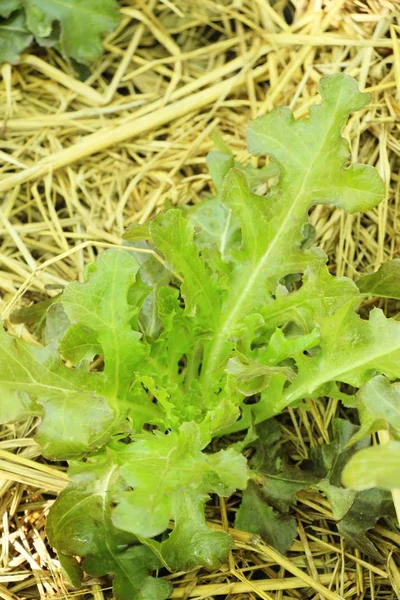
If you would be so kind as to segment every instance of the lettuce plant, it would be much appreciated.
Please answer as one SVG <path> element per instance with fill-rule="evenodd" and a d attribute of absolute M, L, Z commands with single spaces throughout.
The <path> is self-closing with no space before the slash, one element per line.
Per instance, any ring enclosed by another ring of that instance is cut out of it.
<path fill-rule="evenodd" d="M 6 62 L 13 63 L 18 62 L 20 53 L 30 46 L 34 39 L 40 46 L 55 46 L 66 58 L 87 66 L 102 56 L 103 50 L 101 39 L 103 35 L 114 30 L 120 21 L 118 2 L 114 0 L 65 0 L 61 2 L 57 0 L 0 0 L 0 63 Z"/>
<path fill-rule="evenodd" d="M 342 392 L 341 383 L 365 390 L 374 398 L 374 384 L 390 386 L 390 380 L 400 377 L 400 323 L 374 308 L 366 320 L 356 312 L 363 297 L 380 287 L 376 280 L 364 281 L 362 292 L 352 280 L 330 275 L 325 254 L 314 246 L 307 213 L 314 204 L 331 204 L 351 213 L 376 207 L 384 195 L 384 184 L 373 166 L 348 163 L 349 149 L 341 133 L 350 113 L 366 106 L 370 96 L 359 92 L 354 78 L 340 74 L 320 80 L 321 104 L 310 107 L 309 119 L 296 121 L 288 108 L 278 108 L 254 121 L 248 129 L 249 153 L 270 158 L 262 169 L 237 163 L 227 150 L 214 152 L 208 158 L 218 195 L 190 209 L 169 209 L 146 225 L 137 226 L 126 232 L 127 248 L 105 251 L 87 269 L 85 283 L 70 283 L 46 311 L 43 346 L 31 345 L 0 330 L 1 422 L 38 417 L 36 440 L 48 460 L 68 460 L 70 483 L 52 507 L 48 521 L 47 534 L 72 582 L 78 586 L 83 571 L 94 576 L 113 574 L 116 599 L 163 599 L 169 595 L 169 583 L 152 575 L 160 566 L 171 571 L 197 567 L 216 568 L 224 561 L 233 544 L 229 534 L 209 527 L 203 509 L 210 495 L 228 496 L 260 477 L 260 465 L 248 464 L 240 450 L 258 436 L 265 443 L 263 426 L 289 406 L 306 405 L 307 399 L 334 396 L 360 407 L 359 398 Z M 229 434 L 243 431 L 244 443 L 231 445 Z M 318 488 L 329 494 L 333 479 L 327 475 Z M 239 521 L 246 527 L 246 506 L 239 511 Z M 345 426 L 348 440 L 358 429 Z M 375 426 L 369 422 L 362 433 L 371 433 Z M 355 498 L 346 494 L 347 510 Z M 338 444 L 331 452 L 339 454 Z"/>

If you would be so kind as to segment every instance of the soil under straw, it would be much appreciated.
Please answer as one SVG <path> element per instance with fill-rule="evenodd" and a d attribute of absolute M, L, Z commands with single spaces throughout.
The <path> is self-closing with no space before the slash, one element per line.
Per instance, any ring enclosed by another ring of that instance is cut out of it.
<path fill-rule="evenodd" d="M 387 183 L 387 198 L 378 208 L 364 215 L 348 215 L 327 207 L 317 207 L 310 216 L 318 231 L 318 243 L 328 252 L 333 270 L 351 277 L 376 269 L 384 261 L 398 255 L 399 245 L 397 226 L 399 194 L 400 32 L 399 1 L 288 0 L 133 0 L 123 2 L 121 26 L 105 40 L 106 53 L 85 82 L 78 80 L 69 65 L 54 50 L 43 48 L 23 57 L 21 65 L 1 67 L 0 114 L 3 125 L 0 146 L 0 190 L 3 200 L 0 212 L 0 309 L 5 319 L 14 308 L 56 294 L 67 281 L 83 278 L 84 267 L 104 247 L 121 243 L 121 234 L 129 223 L 145 221 L 166 202 L 176 204 L 193 203 L 213 191 L 205 164 L 206 153 L 213 148 L 212 135 L 219 132 L 241 160 L 246 158 L 245 131 L 248 121 L 279 104 L 288 104 L 300 118 L 315 100 L 320 76 L 343 70 L 357 78 L 361 88 L 372 92 L 371 106 L 351 118 L 344 134 L 351 140 L 352 158 L 377 167 Z M 370 536 L 387 559 L 380 565 L 350 549 L 335 531 L 329 505 L 323 495 L 302 493 L 296 509 L 299 537 L 285 558 L 247 534 L 230 529 L 236 544 L 228 563 L 217 573 L 196 572 L 175 574 L 173 598 L 292 599 L 315 598 L 388 600 L 400 597 L 399 533 L 390 522 L 380 522 Z M 0 574 L 0 598 L 7 600 L 30 598 L 109 598 L 110 581 L 87 580 L 83 591 L 72 590 L 61 575 L 57 559 L 46 545 L 45 517 L 58 491 L 66 485 L 65 468 L 45 465 L 32 438 L 35 423 L 29 422 L 0 429 L 0 517 L 3 523 Z M 309 411 L 290 411 L 285 433 L 300 457 L 311 447 L 329 441 L 330 423 L 337 413 L 336 403 L 314 403 Z M 234 499 L 208 506 L 208 519 L 216 527 L 228 528 L 238 500 Z M 13 330 L 29 340 L 32 334 L 21 325 Z"/>

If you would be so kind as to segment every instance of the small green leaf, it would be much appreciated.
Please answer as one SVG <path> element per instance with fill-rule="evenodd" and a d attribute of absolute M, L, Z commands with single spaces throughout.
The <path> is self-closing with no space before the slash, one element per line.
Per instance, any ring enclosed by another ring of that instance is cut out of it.
<path fill-rule="evenodd" d="M 110 250 L 101 254 L 96 263 L 88 266 L 86 283 L 71 283 L 65 288 L 61 303 L 71 323 L 75 326 L 72 334 L 67 333 L 67 338 L 63 340 L 62 345 L 67 347 L 71 342 L 78 344 L 86 337 L 91 347 L 90 354 L 101 346 L 105 364 L 104 372 L 107 382 L 106 395 L 117 408 L 116 400 L 124 397 L 133 379 L 133 373 L 146 354 L 146 347 L 140 342 L 141 334 L 133 329 L 145 298 L 151 289 L 146 290 L 136 278 L 139 266 L 135 258 L 128 252 L 121 250 Z M 79 355 L 79 349 L 70 350 Z"/>
<path fill-rule="evenodd" d="M 2 0 L 0 7 L 0 17 L 7 18 L 15 11 L 20 8 L 21 8 L 21 0 Z"/>
<path fill-rule="evenodd" d="M 14 64 L 18 62 L 21 52 L 30 45 L 33 39 L 33 35 L 26 29 L 25 17 L 22 11 L 18 11 L 11 15 L 8 19 L 0 21 L 0 63 L 6 62 Z M 7 9 L 4 13 L 8 12 L 8 7 Z"/>
<path fill-rule="evenodd" d="M 323 263 L 314 262 L 304 272 L 301 288 L 290 293 L 286 288 L 281 288 L 277 291 L 275 299 L 266 304 L 261 311 L 266 321 L 271 328 L 280 326 L 292 321 L 301 327 L 303 331 L 308 332 L 317 325 L 319 319 L 333 314 L 339 308 L 353 298 L 356 299 L 360 296 L 357 287 L 353 281 L 344 277 L 333 277 Z"/>
<path fill-rule="evenodd" d="M 356 282 L 358 287 L 361 292 L 368 295 L 380 297 L 400 299 L 400 259 L 395 259 L 385 263 L 374 273 L 360 277 Z"/>
<path fill-rule="evenodd" d="M 178 209 L 171 209 L 162 217 L 151 222 L 150 229 L 153 241 L 157 249 L 162 252 L 174 271 L 183 276 L 184 280 L 181 287 L 181 291 L 185 301 L 185 307 L 188 314 L 192 315 L 197 311 L 204 321 L 211 325 L 215 323 L 219 302 L 219 297 L 211 278 L 193 242 L 194 230 L 191 224 Z"/>
<path fill-rule="evenodd" d="M 355 501 L 343 520 L 339 522 L 338 527 L 339 532 L 343 535 L 351 548 L 356 548 L 368 555 L 378 562 L 385 562 L 386 558 L 381 553 L 375 545 L 372 540 L 368 538 L 367 532 L 374 527 L 376 523 L 381 517 L 392 516 L 394 512 L 393 507 L 393 501 L 390 493 L 381 489 L 365 490 L 357 494 Z"/>
<path fill-rule="evenodd" d="M 207 569 L 218 569 L 226 559 L 229 551 L 233 548 L 234 544 L 231 536 L 225 532 L 212 530 L 206 522 L 204 512 L 205 497 L 194 498 L 192 494 L 182 494 L 177 512 L 174 529 L 167 539 L 159 545 L 151 540 L 151 546 L 162 558 L 163 563 L 171 571 L 183 570 L 187 571 L 201 566 Z"/>
<path fill-rule="evenodd" d="M 281 515 L 273 510 L 262 497 L 262 490 L 258 489 L 256 485 L 251 482 L 243 494 L 243 498 L 239 509 L 236 514 L 235 527 L 240 530 L 259 535 L 269 544 L 282 553 L 286 553 L 296 537 L 297 533 L 296 521 L 290 517 Z"/>
<path fill-rule="evenodd" d="M 59 23 L 61 32 L 59 44 L 63 54 L 72 58 L 80 63 L 89 64 L 101 57 L 103 50 L 100 37 L 116 28 L 120 20 L 117 1 L 113 0 L 70 0 L 64 0 L 60 2 L 56 0 L 25 0 L 24 4 L 26 12 L 27 25 L 30 31 L 38 38 L 45 38 L 50 36 L 55 22 Z"/>
<path fill-rule="evenodd" d="M 309 395 L 313 395 L 324 384 L 331 381 L 339 381 L 358 387 L 364 384 L 378 371 L 390 378 L 400 378 L 400 323 L 392 319 L 387 319 L 381 311 L 377 309 L 371 311 L 369 320 L 363 320 L 354 311 L 354 302 L 350 301 L 337 310 L 334 315 L 321 320 L 321 351 L 317 356 L 311 357 L 302 356 L 297 359 L 299 370 L 298 378 L 287 390 L 280 406 L 282 406 Z"/>
<path fill-rule="evenodd" d="M 116 600 L 165 600 L 169 596 L 171 589 L 170 584 L 163 579 L 155 580 L 150 574 L 161 565 L 151 549 L 138 545 L 137 537 L 116 529 L 111 521 L 112 505 L 126 487 L 119 474 L 118 468 L 110 455 L 99 456 L 85 463 L 77 463 L 69 470 L 72 481 L 60 495 L 51 510 L 47 522 L 47 532 L 50 543 L 62 557 L 70 577 L 77 583 L 75 568 L 71 573 L 71 563 L 73 555 L 85 558 L 82 565 L 84 571 L 96 577 L 110 574 L 114 576 L 113 587 Z"/>
<path fill-rule="evenodd" d="M 386 429 L 388 426 L 400 435 L 400 383 L 391 383 L 385 376 L 376 376 L 360 388 L 356 396 L 356 405 L 358 409 L 361 423 L 361 429 L 357 436 L 357 440 L 361 437 L 375 432 L 381 429 Z"/>
<path fill-rule="evenodd" d="M 38 414 L 36 407 L 41 404 L 43 415 L 43 421 L 38 430 L 37 439 L 43 446 L 43 453 L 53 459 L 76 457 L 102 445 L 111 434 L 115 425 L 115 416 L 104 397 L 95 391 L 101 389 L 101 374 L 89 373 L 68 369 L 60 360 L 54 348 L 50 346 L 45 348 L 35 347 L 7 334 L 0 327 L 0 385 L 8 391 L 2 405 L 2 413 L 4 421 L 17 420 L 28 414 Z"/>
<path fill-rule="evenodd" d="M 207 163 L 208 169 L 217 190 L 220 190 L 222 186 L 225 177 L 229 171 L 234 165 L 235 161 L 233 155 L 225 152 L 215 151 L 211 151 L 207 156 Z"/>
<path fill-rule="evenodd" d="M 236 385 L 236 389 L 246 396 L 251 396 L 260 392 L 266 387 L 270 378 L 277 373 L 282 374 L 287 380 L 294 380 L 296 376 L 295 372 L 289 367 L 285 367 L 269 366 L 255 360 L 249 359 L 243 356 L 237 356 L 229 359 L 226 367 L 226 371 L 233 379 Z"/>
<path fill-rule="evenodd" d="M 344 469 L 343 474 L 343 484 L 348 487 L 357 490 L 364 490 L 372 488 L 379 488 L 387 490 L 400 489 L 400 442 L 392 441 L 391 442 L 376 446 L 371 446 L 360 451 L 353 455 Z"/>
<path fill-rule="evenodd" d="M 228 450 L 220 452 L 215 455 L 202 453 L 202 448 L 210 441 L 203 439 L 198 425 L 194 423 L 184 423 L 177 432 L 172 432 L 167 435 L 157 432 L 150 436 L 145 436 L 127 447 L 126 452 L 120 457 L 123 461 L 121 473 L 133 490 L 123 494 L 113 514 L 113 521 L 116 527 L 126 530 L 143 537 L 153 537 L 163 532 L 172 518 L 179 518 L 179 509 L 182 494 L 191 493 L 195 502 L 213 492 L 223 495 L 230 495 L 237 488 L 242 488 L 246 486 L 248 476 L 245 457 Z"/>

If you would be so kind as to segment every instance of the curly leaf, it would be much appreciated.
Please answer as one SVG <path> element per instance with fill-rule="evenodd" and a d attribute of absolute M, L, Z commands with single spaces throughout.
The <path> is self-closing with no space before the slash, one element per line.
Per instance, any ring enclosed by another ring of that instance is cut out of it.
<path fill-rule="evenodd" d="M 197 496 L 183 492 L 178 506 L 174 529 L 167 539 L 161 543 L 151 540 L 140 538 L 142 542 L 152 549 L 160 559 L 165 567 L 171 571 L 184 570 L 190 570 L 201 566 L 207 569 L 218 569 L 226 559 L 229 552 L 234 546 L 232 538 L 227 532 L 213 530 L 206 522 L 204 514 L 204 507 L 207 497 Z"/>
<path fill-rule="evenodd" d="M 331 317 L 321 320 L 321 329 L 320 352 L 317 356 L 309 357 L 304 356 L 298 359 L 299 372 L 297 380 L 286 390 L 283 403 L 286 404 L 313 394 L 326 383 L 332 381 L 339 381 L 358 387 L 367 382 L 376 371 L 390 378 L 400 378 L 400 323 L 392 319 L 387 319 L 380 310 L 374 309 L 371 313 L 368 321 L 362 319 L 354 312 L 353 301 L 342 307 Z"/>
<path fill-rule="evenodd" d="M 221 200 L 240 220 L 242 232 L 240 263 L 234 266 L 230 291 L 223 305 L 221 317 L 202 372 L 203 381 L 206 386 L 210 376 L 226 358 L 232 346 L 226 342 L 234 334 L 241 319 L 264 304 L 269 292 L 274 291 L 280 279 L 288 274 L 302 272 L 316 259 L 324 260 L 323 255 L 303 248 L 303 227 L 308 222 L 308 209 L 315 203 L 332 203 L 351 212 L 376 206 L 384 195 L 384 185 L 376 170 L 369 166 L 355 164 L 345 169 L 349 153 L 347 142 L 340 136 L 350 112 L 365 107 L 370 97 L 358 91 L 355 79 L 343 74 L 321 79 L 320 90 L 323 101 L 321 105 L 311 107 L 309 119 L 297 122 L 289 108 L 279 108 L 251 123 L 248 132 L 249 151 L 254 154 L 273 157 L 278 164 L 281 175 L 278 183 L 266 197 L 259 197 L 249 191 L 244 175 L 233 168 L 225 179 Z"/>
<path fill-rule="evenodd" d="M 215 492 L 221 495 L 230 495 L 236 488 L 243 489 L 247 483 L 247 471 L 245 458 L 231 451 L 222 451 L 214 455 L 202 453 L 202 449 L 209 441 L 203 438 L 200 427 L 194 423 L 184 423 L 177 432 L 172 432 L 167 435 L 158 433 L 137 441 L 130 445 L 122 456 L 121 474 L 134 491 L 124 493 L 113 515 L 114 524 L 118 527 L 144 537 L 153 537 L 163 532 L 172 518 L 178 519 L 183 495 L 190 494 L 195 504 L 209 493 Z"/>
<path fill-rule="evenodd" d="M 61 303 L 70 321 L 74 325 L 73 340 L 71 331 L 67 332 L 61 343 L 62 348 L 67 346 L 69 350 L 68 355 L 75 353 L 75 358 L 84 356 L 88 348 L 77 348 L 85 338 L 91 347 L 91 355 L 97 350 L 97 345 L 101 346 L 105 361 L 104 374 L 107 380 L 107 394 L 112 399 L 123 398 L 132 380 L 134 370 L 143 359 L 146 351 L 140 340 L 141 334 L 132 328 L 146 296 L 151 291 L 135 281 L 139 266 L 135 258 L 129 253 L 122 250 L 112 250 L 103 253 L 96 262 L 88 266 L 86 283 L 73 283 L 66 286 Z M 73 351 L 69 346 L 73 342 Z"/>
<path fill-rule="evenodd" d="M 156 580 L 151 576 L 151 572 L 159 568 L 160 564 L 155 555 L 150 549 L 139 545 L 136 537 L 128 533 L 119 530 L 114 527 L 111 520 L 113 502 L 125 488 L 117 467 L 110 456 L 101 456 L 87 463 L 79 463 L 70 468 L 71 483 L 60 495 L 51 510 L 47 523 L 47 531 L 50 543 L 64 557 L 68 558 L 68 573 L 73 575 L 77 572 L 72 560 L 75 555 L 85 558 L 82 565 L 84 571 L 96 577 L 108 574 L 114 575 L 113 587 L 116 600 L 165 600 L 170 595 L 170 585 L 162 579 Z"/>
<path fill-rule="evenodd" d="M 357 298 L 359 294 L 356 284 L 351 280 L 345 277 L 337 277 L 330 275 L 327 267 L 323 264 L 316 262 L 307 267 L 302 278 L 302 285 L 299 289 L 289 293 L 286 287 L 277 289 L 276 298 L 268 303 L 260 310 L 270 328 L 282 326 L 292 321 L 298 325 L 305 331 L 309 331 L 317 325 L 318 319 L 332 314 L 341 306 L 353 298 Z"/>
<path fill-rule="evenodd" d="M 185 307 L 188 314 L 194 315 L 196 310 L 209 326 L 215 323 L 219 300 L 218 293 L 202 260 L 193 241 L 194 233 L 193 227 L 189 221 L 183 217 L 182 212 L 176 209 L 170 209 L 162 218 L 154 220 L 150 226 L 151 235 L 156 248 L 162 252 L 174 271 L 183 276 L 184 280 L 181 287 L 182 294 L 185 301 Z"/>
<path fill-rule="evenodd" d="M 61 362 L 53 347 L 42 348 L 33 346 L 7 334 L 0 327 L 0 385 L 8 391 L 3 397 L 1 410 L 3 422 L 18 420 L 29 414 L 38 414 L 43 416 L 42 424 L 38 427 L 37 440 L 42 446 L 43 453 L 50 458 L 67 458 L 79 456 L 102 445 L 111 434 L 115 424 L 115 416 L 107 401 L 101 394 L 101 374 L 91 374 L 69 369 Z M 39 404 L 42 410 L 36 410 Z"/>

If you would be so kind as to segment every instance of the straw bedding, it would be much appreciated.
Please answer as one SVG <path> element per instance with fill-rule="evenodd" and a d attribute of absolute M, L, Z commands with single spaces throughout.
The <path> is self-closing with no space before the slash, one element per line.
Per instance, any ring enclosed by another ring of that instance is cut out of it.
<path fill-rule="evenodd" d="M 307 107 L 314 102 L 320 76 L 343 70 L 357 78 L 361 88 L 371 91 L 373 101 L 365 111 L 352 117 L 345 132 L 351 143 L 353 159 L 376 166 L 387 183 L 387 195 L 381 206 L 365 215 L 347 215 L 327 207 L 318 207 L 310 216 L 318 231 L 318 243 L 328 252 L 333 270 L 351 277 L 371 271 L 398 253 L 400 66 L 400 3 L 386 0 L 277 0 L 133 0 L 122 2 L 122 21 L 116 32 L 106 37 L 104 58 L 78 80 L 71 67 L 54 50 L 36 48 L 22 57 L 20 66 L 1 66 L 0 103 L 2 134 L 0 145 L 0 283 L 2 316 L 7 320 L 14 309 L 51 296 L 70 280 L 82 280 L 84 267 L 105 247 L 121 244 L 122 231 L 133 222 L 144 222 L 165 204 L 195 203 L 213 190 L 204 159 L 213 146 L 213 135 L 220 134 L 241 160 L 246 157 L 245 130 L 249 120 L 279 104 L 289 104 L 299 118 L 307 114 Z M 173 598 L 292 599 L 309 598 L 390 600 L 400 596 L 400 534 L 390 522 L 380 521 L 370 536 L 387 560 L 380 565 L 350 549 L 335 531 L 329 505 L 322 495 L 302 493 L 297 506 L 298 538 L 285 558 L 243 532 L 232 531 L 236 544 L 228 565 L 216 573 L 195 572 L 175 574 Z M 33 437 L 35 422 L 0 429 L 0 517 L 2 524 L 0 571 L 0 597 L 6 600 L 48 598 L 109 598 L 109 581 L 87 580 L 82 591 L 73 590 L 62 577 L 56 557 L 46 544 L 45 521 L 49 507 L 66 482 L 64 465 L 51 466 L 39 459 Z M 310 412 L 290 412 L 285 434 L 299 454 L 328 439 L 333 407 L 315 403 Z M 209 505 L 208 519 L 217 527 L 228 528 L 238 499 Z M 30 340 L 33 332 L 21 325 L 13 325 L 14 331 Z"/>

